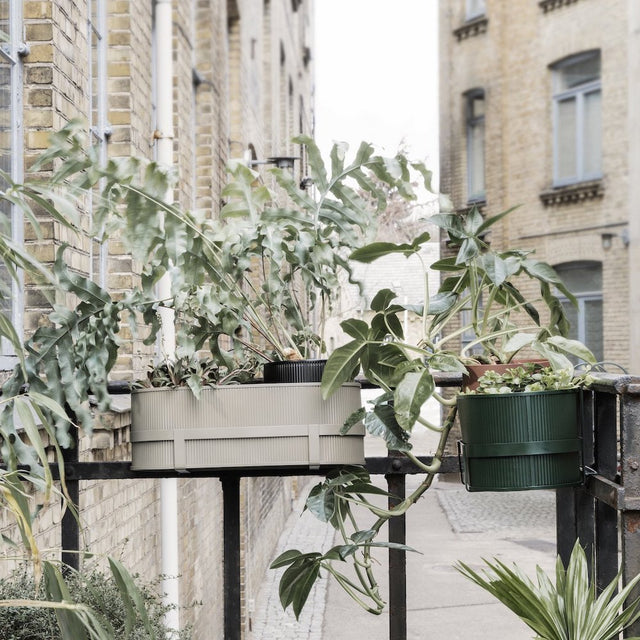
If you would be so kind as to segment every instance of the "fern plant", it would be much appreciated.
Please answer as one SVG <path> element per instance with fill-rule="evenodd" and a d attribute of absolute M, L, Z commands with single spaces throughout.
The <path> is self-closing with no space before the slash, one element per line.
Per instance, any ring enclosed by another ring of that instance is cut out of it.
<path fill-rule="evenodd" d="M 461 561 L 455 567 L 465 576 L 486 590 L 523 620 L 536 634 L 536 640 L 613 640 L 618 638 L 620 633 L 640 617 L 640 597 L 625 603 L 640 580 L 640 574 L 633 579 L 617 594 L 620 573 L 598 596 L 594 582 L 590 580 L 586 556 L 580 542 L 576 541 L 566 570 L 559 556 L 556 561 L 555 584 L 538 566 L 535 583 L 515 564 L 510 567 L 498 560 L 491 562 L 485 560 L 488 570 L 480 574 Z"/>

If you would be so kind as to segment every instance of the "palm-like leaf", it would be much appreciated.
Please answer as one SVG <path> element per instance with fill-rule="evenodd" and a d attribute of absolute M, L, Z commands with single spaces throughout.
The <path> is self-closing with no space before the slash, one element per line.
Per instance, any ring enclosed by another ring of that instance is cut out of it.
<path fill-rule="evenodd" d="M 625 602 L 640 579 L 640 575 L 635 577 L 616 595 L 620 574 L 596 597 L 594 585 L 590 582 L 586 555 L 577 540 L 565 571 L 559 557 L 556 563 L 556 581 L 555 586 L 541 568 L 537 568 L 537 584 L 532 581 L 515 565 L 509 567 L 497 560 L 493 562 L 485 561 L 489 570 L 480 574 L 460 561 L 455 567 L 465 576 L 489 592 L 516 614 L 535 632 L 540 640 L 616 640 L 621 632 L 640 617 L 640 599 L 636 599 L 625 606 Z"/>

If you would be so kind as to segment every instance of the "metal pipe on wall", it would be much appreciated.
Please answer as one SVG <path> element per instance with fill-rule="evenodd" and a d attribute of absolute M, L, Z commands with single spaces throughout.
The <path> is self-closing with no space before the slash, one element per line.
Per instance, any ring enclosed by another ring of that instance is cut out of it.
<path fill-rule="evenodd" d="M 159 164 L 170 166 L 173 164 L 173 58 L 172 45 L 173 41 L 172 0 L 155 0 L 156 51 L 154 72 L 156 80 L 157 109 L 156 114 L 156 158 Z M 174 629 L 180 629 L 179 612 L 179 544 L 178 521 L 178 494 L 176 478 L 162 478 L 160 482 L 161 534 L 162 589 L 164 602 L 171 607 L 165 615 L 165 622 L 168 627 Z M 162 308 L 160 312 L 161 328 L 161 355 L 166 358 L 173 358 L 176 352 L 174 314 L 171 309 Z M 171 279 L 167 273 L 158 283 L 158 295 L 160 299 L 168 299 L 171 294 Z M 168 199 L 172 199 L 172 193 L 167 193 Z"/>

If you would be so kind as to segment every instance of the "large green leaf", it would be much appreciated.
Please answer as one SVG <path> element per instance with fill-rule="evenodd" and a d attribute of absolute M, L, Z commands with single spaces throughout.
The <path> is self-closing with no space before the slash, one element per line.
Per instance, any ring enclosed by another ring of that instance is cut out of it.
<path fill-rule="evenodd" d="M 358 319 L 348 319 L 340 324 L 344 332 L 351 337 L 357 340 L 367 340 L 369 331 L 369 327 L 365 321 Z"/>
<path fill-rule="evenodd" d="M 343 384 L 353 379 L 360 356 L 368 344 L 362 340 L 352 340 L 352 341 L 338 348 L 332 353 L 328 359 L 324 369 L 321 384 L 321 389 L 323 398 L 327 398 L 333 393 Z"/>
<path fill-rule="evenodd" d="M 312 588 L 319 576 L 321 555 L 317 553 L 311 554 L 300 554 L 288 567 L 285 571 L 280 581 L 279 590 L 280 602 L 284 609 L 291 605 L 296 619 L 298 619 L 301 612 Z"/>
<path fill-rule="evenodd" d="M 305 506 L 314 516 L 323 522 L 328 522 L 334 517 L 336 510 L 336 500 L 335 493 L 332 487 L 327 487 L 323 482 L 313 487 L 308 496 L 306 501 Z"/>
<path fill-rule="evenodd" d="M 45 591 L 49 600 L 56 602 L 72 602 L 67 586 L 59 570 L 54 565 L 49 562 L 44 562 Z M 56 617 L 63 640 L 82 640 L 87 638 L 87 632 L 85 627 L 75 610 L 55 609 Z"/>
<path fill-rule="evenodd" d="M 394 408 L 397 420 L 400 426 L 405 430 L 410 431 L 413 427 L 425 402 L 431 397 L 435 388 L 433 377 L 428 370 L 423 369 L 419 371 L 411 371 L 405 374 L 401 381 L 395 389 L 394 398 Z"/>
<path fill-rule="evenodd" d="M 125 632 L 127 635 L 131 633 L 137 620 L 141 620 L 150 640 L 156 640 L 156 635 L 150 621 L 142 593 L 136 584 L 134 579 L 121 562 L 112 557 L 108 557 L 109 566 L 120 594 L 126 613 L 126 628 Z"/>
<path fill-rule="evenodd" d="M 525 333 L 516 333 L 507 340 L 502 349 L 506 354 L 515 354 L 523 348 L 531 345 L 536 339 L 536 335 Z"/>
<path fill-rule="evenodd" d="M 393 407 L 386 405 L 375 406 L 374 410 L 367 413 L 364 422 L 366 430 L 372 435 L 383 438 L 389 450 L 403 451 L 407 451 L 412 448 L 407 432 L 401 428 L 397 421 Z"/>
<path fill-rule="evenodd" d="M 488 229 L 520 206 L 521 205 L 516 205 L 494 216 L 484 219 L 481 224 L 477 227 L 475 231 L 477 235 L 481 235 L 487 232 Z"/>
<path fill-rule="evenodd" d="M 387 310 L 390 306 L 392 302 L 396 299 L 397 295 L 395 292 L 387 288 L 379 290 L 375 295 L 370 304 L 371 311 L 381 312 Z"/>
<path fill-rule="evenodd" d="M 397 244 L 389 242 L 375 242 L 354 251 L 350 254 L 350 259 L 364 263 L 370 263 L 382 257 L 399 253 L 406 256 L 410 256 L 418 251 L 420 248 L 409 244 Z"/>
<path fill-rule="evenodd" d="M 551 336 L 545 341 L 561 352 L 574 356 L 590 364 L 596 364 L 596 359 L 593 353 L 580 341 L 566 338 L 562 336 Z"/>

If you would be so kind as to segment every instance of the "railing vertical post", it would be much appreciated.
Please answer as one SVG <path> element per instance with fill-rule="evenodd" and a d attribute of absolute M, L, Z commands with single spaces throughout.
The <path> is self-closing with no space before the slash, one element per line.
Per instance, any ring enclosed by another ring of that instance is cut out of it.
<path fill-rule="evenodd" d="M 389 549 L 389 636 L 390 640 L 406 640 L 407 636 L 406 576 L 406 555 L 405 550 Z M 405 498 L 406 492 L 405 475 L 400 473 L 392 473 L 386 475 L 388 490 L 392 495 L 389 499 L 389 507 L 392 508 Z M 388 523 L 388 533 L 390 542 L 406 545 L 406 519 L 404 514 L 390 519 Z M 395 452 L 390 452 L 392 458 Z"/>
<path fill-rule="evenodd" d="M 626 387 L 620 396 L 621 406 L 620 418 L 622 439 L 620 464 L 625 503 L 632 506 L 628 509 L 623 510 L 621 519 L 622 533 L 623 583 L 627 584 L 632 578 L 640 572 L 640 512 L 638 503 L 640 499 L 640 383 L 636 377 Z M 640 621 L 636 621 L 625 630 L 624 637 L 640 636 Z M 627 604 L 637 598 L 640 591 L 640 587 L 636 587 L 627 600 Z"/>
<path fill-rule="evenodd" d="M 590 568 L 593 555 L 595 536 L 595 500 L 583 487 L 556 489 L 556 528 L 557 552 L 566 566 L 569 560 L 575 542 L 578 538 L 582 546 L 585 550 Z M 591 394 L 585 393 L 583 397 L 584 401 L 582 411 L 583 464 L 588 467 L 594 467 L 594 436 L 593 429 L 594 419 L 592 399 Z"/>
<path fill-rule="evenodd" d="M 232 474 L 220 476 L 223 493 L 223 548 L 224 624 L 224 640 L 241 640 L 241 568 L 240 545 L 240 477 Z"/>
<path fill-rule="evenodd" d="M 80 558 L 79 554 L 80 546 L 80 532 L 78 520 L 73 508 L 67 508 L 63 514 L 61 522 L 61 544 L 62 550 L 61 559 L 64 567 L 65 565 L 79 571 L 80 563 Z M 74 507 L 79 507 L 79 480 L 75 479 L 66 479 L 65 483 L 69 500 L 72 502 Z M 78 444 L 75 440 L 72 447 L 63 450 L 63 459 L 65 463 L 71 463 L 78 462 Z"/>
<path fill-rule="evenodd" d="M 617 473 L 617 397 L 609 393 L 595 392 L 594 397 L 594 404 L 595 468 L 599 474 L 609 480 L 615 480 Z M 618 517 L 617 510 L 599 500 L 596 503 L 595 573 L 597 587 L 600 592 L 615 578 L 618 568 L 618 536 L 617 525 Z"/>

